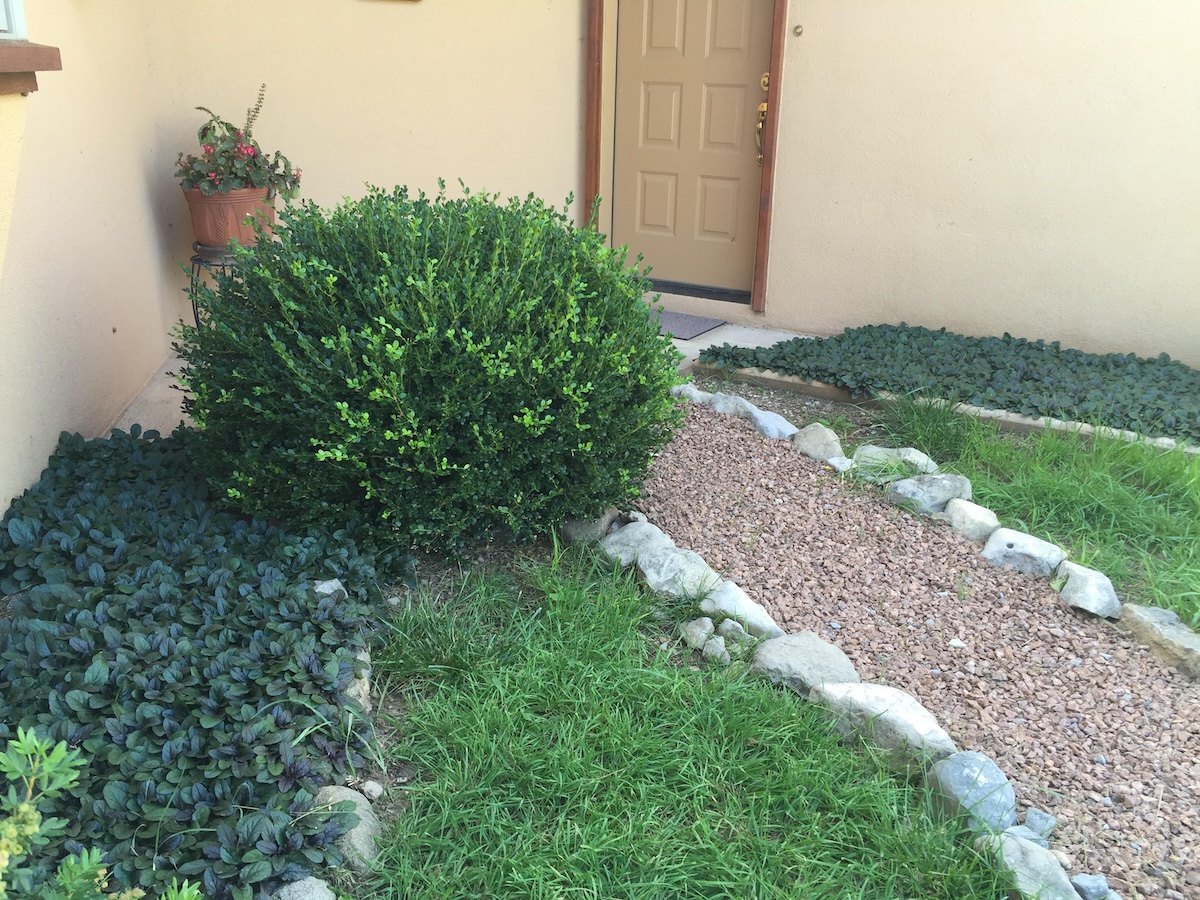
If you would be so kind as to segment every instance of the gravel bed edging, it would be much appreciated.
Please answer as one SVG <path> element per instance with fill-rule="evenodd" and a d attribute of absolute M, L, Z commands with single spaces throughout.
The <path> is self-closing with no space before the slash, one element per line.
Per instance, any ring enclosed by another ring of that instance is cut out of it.
<path fill-rule="evenodd" d="M 697 600 L 706 616 L 683 625 L 684 642 L 718 664 L 731 662 L 730 649 L 753 652 L 752 670 L 793 689 L 808 701 L 823 706 L 843 737 L 860 739 L 895 770 L 921 773 L 926 787 L 947 815 L 963 815 L 977 838 L 975 847 L 1007 872 L 1017 893 L 1026 898 L 1120 900 L 1102 876 L 1080 873 L 1068 879 L 1066 855 L 1049 849 L 1047 840 L 1056 820 L 1031 807 L 1023 825 L 1016 825 L 1016 803 L 1011 784 L 993 760 L 980 753 L 959 750 L 932 714 L 909 694 L 887 686 L 861 683 L 858 673 L 840 650 L 811 632 L 786 635 L 760 604 L 753 602 L 734 582 L 722 579 L 695 552 L 680 549 L 640 512 L 615 517 L 611 512 L 590 531 L 605 553 L 624 567 L 635 565 L 657 592 L 681 599 Z M 1064 582 L 1056 587 L 1067 603 L 1096 615 L 1119 617 L 1122 608 L 1106 575 L 1068 562 L 1065 551 L 1029 535 L 985 524 L 995 513 L 970 503 L 969 482 L 963 495 L 946 500 L 932 513 L 975 542 L 986 542 L 982 555 L 994 565 L 1038 572 Z M 803 430 L 739 397 L 705 392 L 684 384 L 674 394 L 717 411 L 748 418 L 765 437 L 793 441 L 800 453 L 807 430 L 822 429 L 819 453 L 806 453 L 843 473 L 862 468 L 870 480 L 888 487 L 890 501 L 910 509 L 908 494 L 891 495 L 897 485 L 936 477 L 936 463 L 909 448 L 899 451 L 862 447 L 848 460 L 825 426 L 811 425 Z M 950 503 L 970 507 L 967 523 L 942 511 Z M 896 455 L 871 459 L 873 450 Z M 731 602 L 713 602 L 713 596 L 734 597 Z M 878 477 L 870 477 L 872 461 Z"/>
<path fill-rule="evenodd" d="M 955 403 L 950 407 L 953 411 L 979 419 L 995 421 L 1002 430 L 1026 433 L 1044 430 L 1068 431 L 1087 436 L 1098 434 L 1105 437 L 1140 443 L 1163 450 L 1171 450 L 1181 447 L 1186 454 L 1200 455 L 1200 446 L 1183 443 L 1168 437 L 1153 438 L 1131 431 L 1048 417 L 1034 417 L 1008 411 L 975 406 L 963 403 Z M 850 392 L 833 384 L 786 375 L 769 370 L 756 368 L 741 368 L 731 372 L 711 363 L 694 361 L 688 371 L 709 377 L 727 378 L 773 389 L 787 390 L 837 402 L 883 407 L 895 403 L 900 396 L 890 392 L 882 392 L 869 398 L 854 398 Z M 916 402 L 928 405 L 943 404 L 947 401 L 934 398 L 917 398 Z"/>

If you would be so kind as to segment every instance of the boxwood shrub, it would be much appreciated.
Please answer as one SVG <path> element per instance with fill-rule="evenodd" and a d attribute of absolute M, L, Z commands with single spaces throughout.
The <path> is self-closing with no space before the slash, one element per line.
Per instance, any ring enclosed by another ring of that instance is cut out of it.
<path fill-rule="evenodd" d="M 1062 347 L 1060 343 L 1011 337 L 977 338 L 902 324 L 849 328 L 839 335 L 824 339 L 792 339 L 767 348 L 709 347 L 698 358 L 726 369 L 755 367 L 842 386 L 858 397 L 869 397 L 881 391 L 928 396 L 1035 416 L 1081 421 L 1158 436 L 1179 436 L 1191 442 L 1200 441 L 1200 372 L 1163 354 L 1150 360 L 1130 354 L 1094 354 Z"/>
<path fill-rule="evenodd" d="M 565 215 L 533 197 L 501 203 L 486 194 L 430 198 L 376 188 L 327 212 L 310 203 L 282 211 L 276 240 L 238 251 L 234 271 L 197 291 L 202 327 L 182 329 L 183 382 L 193 395 L 186 405 L 201 431 L 200 466 L 213 485 L 243 512 L 309 521 L 355 516 L 384 525 L 399 542 L 446 548 L 471 536 L 495 531 L 520 537 L 550 528 L 566 516 L 592 514 L 635 495 L 654 453 L 669 439 L 678 416 L 672 396 L 678 356 L 642 298 L 649 283 L 594 231 L 572 228 Z"/>
<path fill-rule="evenodd" d="M 205 482 L 193 473 L 190 432 L 167 437 L 116 434 L 100 441 L 65 435 L 40 480 L 11 506 L 0 523 L 0 747 L 22 728 L 81 750 L 86 764 L 77 783 L 58 798 L 43 801 L 42 814 L 66 820 L 63 828 L 29 865 L 40 882 L 66 854 L 97 848 L 118 884 L 158 895 L 173 878 L 188 878 L 211 897 L 246 899 L 341 858 L 333 841 L 352 824 L 352 816 L 312 808 L 318 787 L 342 779 L 360 764 L 368 727 L 345 694 L 374 622 L 376 563 L 347 532 L 316 529 L 298 532 L 220 512 L 208 502 Z M 342 578 L 351 596 L 315 596 L 313 583 L 328 578 Z"/>

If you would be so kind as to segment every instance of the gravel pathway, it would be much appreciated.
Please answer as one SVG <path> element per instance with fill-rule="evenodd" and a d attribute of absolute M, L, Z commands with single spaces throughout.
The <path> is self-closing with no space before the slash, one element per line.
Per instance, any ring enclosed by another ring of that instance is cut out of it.
<path fill-rule="evenodd" d="M 748 421 L 689 404 L 686 424 L 657 461 L 639 508 L 682 547 L 691 549 L 746 590 L 788 631 L 812 630 L 842 648 L 866 680 L 889 684 L 912 693 L 940 720 L 961 747 L 989 754 L 1015 783 L 1020 811 L 1034 805 L 1054 814 L 1060 823 L 1050 843 L 1070 856 L 1070 872 L 1102 873 L 1124 897 L 1200 898 L 1200 686 L 1166 667 L 1110 625 L 1064 606 L 1045 580 L 992 568 L 978 556 L 979 547 L 946 528 L 922 521 L 883 502 L 877 490 L 842 481 L 818 463 L 792 451 L 790 443 L 761 438 Z M 781 412 L 800 428 L 813 418 L 796 415 L 821 404 L 790 398 L 777 405 L 738 388 L 760 407 Z"/>

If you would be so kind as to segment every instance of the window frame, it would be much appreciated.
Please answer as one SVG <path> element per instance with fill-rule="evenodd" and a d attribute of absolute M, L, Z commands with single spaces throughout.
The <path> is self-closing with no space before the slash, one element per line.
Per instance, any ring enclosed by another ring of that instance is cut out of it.
<path fill-rule="evenodd" d="M 26 95 L 38 90 L 36 74 L 40 71 L 62 70 L 59 48 L 33 43 L 27 40 L 27 29 L 23 5 L 24 0 L 0 0 L 0 8 L 3 12 L 0 34 L 0 95 L 20 93 Z"/>
<path fill-rule="evenodd" d="M 27 32 L 23 6 L 23 0 L 0 0 L 0 13 L 4 13 L 0 21 L 0 41 L 27 40 Z"/>

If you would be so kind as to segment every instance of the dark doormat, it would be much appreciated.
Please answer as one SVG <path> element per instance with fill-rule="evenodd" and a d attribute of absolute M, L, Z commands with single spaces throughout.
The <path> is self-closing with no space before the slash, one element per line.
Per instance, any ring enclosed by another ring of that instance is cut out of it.
<path fill-rule="evenodd" d="M 686 340 L 694 338 L 719 326 L 725 324 L 725 320 L 715 319 L 699 316 L 662 310 L 659 314 L 660 334 L 671 335 L 676 338 Z"/>

